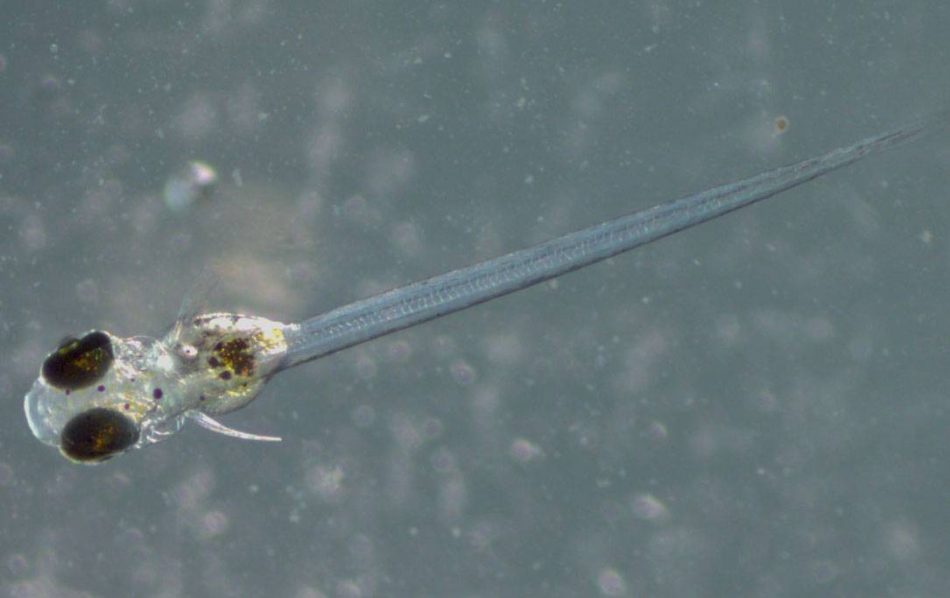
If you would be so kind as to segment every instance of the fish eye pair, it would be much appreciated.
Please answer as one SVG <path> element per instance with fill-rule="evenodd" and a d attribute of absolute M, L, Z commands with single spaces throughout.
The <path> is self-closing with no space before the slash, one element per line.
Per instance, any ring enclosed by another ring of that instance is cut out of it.
<path fill-rule="evenodd" d="M 139 440 L 139 426 L 127 416 L 112 409 L 101 407 L 92 407 L 75 414 L 63 427 L 59 440 L 59 447 L 62 454 L 71 460 L 83 463 L 92 463 L 104 461 L 128 449 Z M 43 362 L 41 374 L 46 383 L 67 395 L 100 382 L 114 363 L 114 353 L 110 337 L 102 331 L 93 331 L 78 339 L 68 337 Z"/>

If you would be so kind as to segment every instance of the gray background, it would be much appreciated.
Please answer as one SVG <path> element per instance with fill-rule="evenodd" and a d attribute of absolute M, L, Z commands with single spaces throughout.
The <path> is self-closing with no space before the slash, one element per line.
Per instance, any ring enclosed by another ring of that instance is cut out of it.
<path fill-rule="evenodd" d="M 73 465 L 31 437 L 21 403 L 44 356 L 63 335 L 100 327 L 121 335 L 161 335 L 204 271 L 221 278 L 207 304 L 293 321 L 363 296 L 862 138 L 947 104 L 950 3 L 936 1 L 654 2 L 270 2 L 259 0 L 38 3 L 4 1 L 0 44 L 0 593 L 17 596 L 665 596 L 946 595 L 950 593 L 946 403 L 950 290 L 946 276 L 950 143 L 943 135 L 871 160 L 758 206 L 545 285 L 281 374 L 250 408 L 225 418 L 231 426 L 285 437 L 280 445 L 241 442 L 189 427 L 170 440 L 93 468 Z M 213 199 L 177 216 L 161 202 L 163 184 L 193 158 L 213 163 L 223 179 Z M 779 136 L 773 122 L 784 114 L 791 126 Z"/>

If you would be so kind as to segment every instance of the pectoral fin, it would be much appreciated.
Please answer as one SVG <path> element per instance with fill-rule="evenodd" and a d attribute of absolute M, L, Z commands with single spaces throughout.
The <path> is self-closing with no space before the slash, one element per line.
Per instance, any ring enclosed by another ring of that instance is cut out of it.
<path fill-rule="evenodd" d="M 257 441 L 274 442 L 282 441 L 281 437 L 260 435 L 244 432 L 228 427 L 200 411 L 188 411 L 185 415 L 190 420 L 202 427 L 213 432 L 240 439 Z"/>

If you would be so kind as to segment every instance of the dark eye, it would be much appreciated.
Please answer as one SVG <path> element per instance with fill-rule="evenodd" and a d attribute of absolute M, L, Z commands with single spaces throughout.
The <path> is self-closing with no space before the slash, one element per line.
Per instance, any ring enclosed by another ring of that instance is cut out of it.
<path fill-rule="evenodd" d="M 117 412 L 103 408 L 93 408 L 72 418 L 63 429 L 60 442 L 60 450 L 66 457 L 75 461 L 88 463 L 104 461 L 134 445 L 139 437 L 138 427 L 131 419 Z"/>
<path fill-rule="evenodd" d="M 50 385 L 62 389 L 75 390 L 92 384 L 101 378 L 108 370 L 113 362 L 114 356 L 109 336 L 101 331 L 94 331 L 79 339 L 67 339 L 61 343 L 59 347 L 47 357 L 42 366 L 42 376 Z"/>

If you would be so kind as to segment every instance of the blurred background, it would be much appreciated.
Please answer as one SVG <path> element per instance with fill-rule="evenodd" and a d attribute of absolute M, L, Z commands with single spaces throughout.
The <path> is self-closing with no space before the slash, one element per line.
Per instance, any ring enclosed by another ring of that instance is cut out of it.
<path fill-rule="evenodd" d="M 172 439 L 97 467 L 74 466 L 31 436 L 21 404 L 46 355 L 63 336 L 100 328 L 123 336 L 163 334 L 206 276 L 219 280 L 202 304 L 289 321 L 681 195 L 811 156 L 947 106 L 950 5 L 936 0 L 827 2 L 278 2 L 266 0 L 162 0 L 56 4 L 9 0 L 0 29 L 0 593 L 11 596 L 659 596 L 950 595 L 947 468 L 948 286 L 950 141 L 945 134 L 873 159 L 754 207 L 547 284 L 280 374 L 253 405 L 224 419 L 241 430 L 284 436 L 278 445 L 237 441 L 189 427 Z"/>

